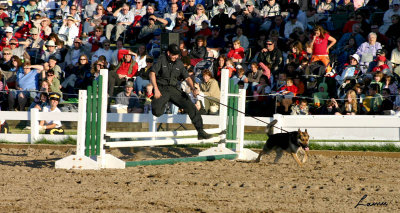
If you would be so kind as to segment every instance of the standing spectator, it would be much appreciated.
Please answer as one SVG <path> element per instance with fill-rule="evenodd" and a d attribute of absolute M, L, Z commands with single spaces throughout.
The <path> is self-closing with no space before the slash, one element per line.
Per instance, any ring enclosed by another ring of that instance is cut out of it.
<path fill-rule="evenodd" d="M 111 40 L 111 34 L 114 28 L 116 28 L 116 31 L 114 41 L 117 41 L 122 33 L 126 30 L 127 27 L 133 23 L 135 17 L 129 12 L 129 7 L 127 4 L 123 4 L 123 6 L 115 11 L 113 14 L 114 17 L 116 17 L 116 25 L 112 24 L 109 23 L 106 27 L 106 36 L 108 40 Z"/>
<path fill-rule="evenodd" d="M 330 36 L 328 32 L 323 28 L 320 26 L 315 26 L 313 36 L 311 44 L 312 53 L 311 62 L 319 61 L 323 62 L 325 66 L 329 66 L 328 65 L 330 61 L 329 56 L 329 49 L 336 43 L 336 39 Z M 330 42 L 329 44 L 327 43 Z"/>

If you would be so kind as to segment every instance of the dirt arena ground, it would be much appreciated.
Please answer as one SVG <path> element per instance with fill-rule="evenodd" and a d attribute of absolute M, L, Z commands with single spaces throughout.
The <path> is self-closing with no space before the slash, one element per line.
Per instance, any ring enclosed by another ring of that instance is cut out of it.
<path fill-rule="evenodd" d="M 68 147 L 58 148 L 45 147 L 25 148 L 2 145 L 0 149 L 0 212 L 400 212 L 400 161 L 399 154 L 380 154 L 384 157 L 360 155 L 361 156 L 317 153 L 311 154 L 308 163 L 301 169 L 289 155 L 285 155 L 278 164 L 272 164 L 274 155 L 266 157 L 259 164 L 224 160 L 220 161 L 184 163 L 172 165 L 133 167 L 121 170 L 80 171 L 74 170 L 54 170 L 54 161 L 73 153 L 73 149 Z M 126 161 L 151 158 L 193 155 L 199 153 L 198 149 L 131 149 L 111 150 L 113 154 Z M 384 204 L 380 206 L 367 206 L 368 203 Z"/>

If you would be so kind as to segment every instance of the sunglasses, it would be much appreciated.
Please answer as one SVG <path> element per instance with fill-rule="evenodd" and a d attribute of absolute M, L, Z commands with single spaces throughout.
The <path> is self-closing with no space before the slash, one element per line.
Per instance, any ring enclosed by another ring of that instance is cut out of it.
<path fill-rule="evenodd" d="M 267 45 L 273 45 L 273 43 L 267 43 Z"/>
<path fill-rule="evenodd" d="M 3 55 L 13 55 L 10 53 L 3 53 Z"/>
<path fill-rule="evenodd" d="M 18 45 L 15 43 L 10 43 L 10 45 Z"/>
<path fill-rule="evenodd" d="M 106 47 L 110 47 L 110 45 L 103 45 Z"/>

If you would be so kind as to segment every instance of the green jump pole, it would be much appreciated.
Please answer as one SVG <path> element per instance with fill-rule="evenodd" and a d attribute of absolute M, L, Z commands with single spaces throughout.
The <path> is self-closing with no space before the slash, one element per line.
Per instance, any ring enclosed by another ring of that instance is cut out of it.
<path fill-rule="evenodd" d="M 91 113 L 92 107 L 92 86 L 88 86 L 87 91 L 87 104 L 86 119 L 86 123 L 85 142 L 85 156 L 90 156 L 90 152 L 91 126 L 91 119 L 92 111 Z"/>
<path fill-rule="evenodd" d="M 234 112 L 232 108 L 234 107 L 234 98 L 228 96 L 228 116 L 227 139 L 230 140 L 234 140 L 233 129 L 233 118 Z M 234 83 L 233 79 L 229 79 L 229 90 L 228 94 L 230 94 L 234 93 Z M 226 147 L 230 149 L 233 149 L 233 143 L 226 143 Z"/>
<path fill-rule="evenodd" d="M 235 140 L 237 139 L 237 120 L 238 114 L 237 110 L 231 110 L 233 111 L 233 115 L 232 122 L 233 120 L 232 129 L 232 139 Z M 234 96 L 236 97 L 233 97 L 233 107 L 234 109 L 238 109 L 238 97 Z M 234 84 L 233 92 L 234 94 L 238 94 L 239 92 L 239 86 L 238 84 Z M 231 149 L 236 150 L 236 143 L 232 143 Z M 232 83 L 234 83 L 233 79 L 232 78 Z"/>
<path fill-rule="evenodd" d="M 183 162 L 191 162 L 210 161 L 219 160 L 223 159 L 232 160 L 236 159 L 237 155 L 238 154 L 225 154 L 227 155 L 223 155 L 203 156 L 195 157 L 183 158 L 179 158 L 163 159 L 157 160 L 137 161 L 132 161 L 126 162 L 126 167 L 144 166 L 149 165 L 158 165 L 173 164 Z"/>
<path fill-rule="evenodd" d="M 101 122 L 102 116 L 101 118 L 102 104 L 102 86 L 103 78 L 100 74 L 99 78 L 98 89 L 97 107 L 97 117 L 96 128 L 97 126 L 96 133 L 96 155 L 100 155 L 100 142 L 101 136 L 100 138 L 101 128 Z"/>
<path fill-rule="evenodd" d="M 92 109 L 91 134 L 91 156 L 96 155 L 96 146 L 95 148 L 96 142 L 96 121 L 97 115 L 96 117 L 97 107 L 97 88 L 98 90 L 97 82 L 95 79 L 93 82 L 92 91 L 93 95 L 92 104 Z"/>

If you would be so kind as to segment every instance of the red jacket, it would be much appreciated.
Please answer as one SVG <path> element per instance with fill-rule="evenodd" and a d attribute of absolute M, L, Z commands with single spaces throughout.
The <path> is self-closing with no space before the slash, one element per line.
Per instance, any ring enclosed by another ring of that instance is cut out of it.
<path fill-rule="evenodd" d="M 233 49 L 233 47 L 229 52 L 227 56 L 227 58 L 242 59 L 244 58 L 244 49 L 245 48 L 241 47 L 237 49 Z"/>
<path fill-rule="evenodd" d="M 19 39 L 21 38 L 26 39 L 28 37 L 30 28 L 28 24 L 27 26 L 26 24 L 21 27 L 19 28 L 18 29 L 15 33 L 14 36 Z"/>
<path fill-rule="evenodd" d="M 287 91 L 294 93 L 295 97 L 298 92 L 298 88 L 293 84 L 292 86 L 286 86 L 282 87 L 280 91 L 286 90 Z"/>
<path fill-rule="evenodd" d="M 123 59 L 124 55 L 129 54 L 129 50 L 122 49 L 118 51 L 118 59 L 119 63 L 117 67 L 117 74 L 126 75 L 131 78 L 132 77 L 136 75 L 138 70 L 138 62 L 137 64 L 133 57 L 132 58 L 131 62 L 128 63 L 123 61 Z M 129 73 L 129 69 L 132 63 L 134 63 L 131 74 L 127 74 Z"/>

